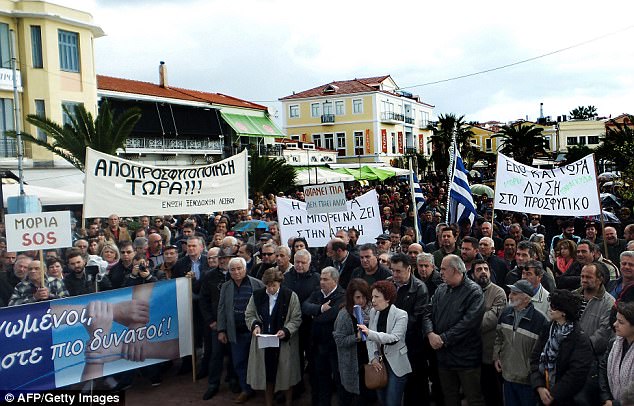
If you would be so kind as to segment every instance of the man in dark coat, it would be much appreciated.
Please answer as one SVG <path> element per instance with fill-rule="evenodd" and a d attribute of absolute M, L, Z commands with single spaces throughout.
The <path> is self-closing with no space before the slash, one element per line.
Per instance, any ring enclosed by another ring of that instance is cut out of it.
<path fill-rule="evenodd" d="M 332 334 L 334 330 L 334 323 L 341 307 L 345 301 L 345 291 L 339 284 L 339 273 L 335 267 L 327 267 L 322 270 L 320 278 L 320 290 L 314 292 L 302 305 L 302 314 L 312 317 L 311 342 L 313 351 L 314 370 L 311 377 L 312 401 L 313 406 L 330 406 L 334 380 L 336 388 L 340 385 L 339 378 L 337 352 L 336 345 Z"/>

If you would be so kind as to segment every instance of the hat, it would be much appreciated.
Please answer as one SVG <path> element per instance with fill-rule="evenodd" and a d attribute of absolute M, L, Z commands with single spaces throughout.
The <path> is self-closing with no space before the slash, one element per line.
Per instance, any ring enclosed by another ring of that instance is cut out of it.
<path fill-rule="evenodd" d="M 387 234 L 382 234 L 377 237 L 376 236 L 376 240 L 385 240 L 389 241 L 390 240 L 390 236 Z"/>
<path fill-rule="evenodd" d="M 269 233 L 263 233 L 259 238 L 259 240 L 268 240 L 273 238 L 271 234 Z"/>
<path fill-rule="evenodd" d="M 507 285 L 507 287 L 511 289 L 511 291 L 517 292 L 520 293 L 524 293 L 532 297 L 534 296 L 534 291 L 533 287 L 528 280 L 524 280 L 523 279 L 518 281 L 515 284 L 511 285 Z"/>

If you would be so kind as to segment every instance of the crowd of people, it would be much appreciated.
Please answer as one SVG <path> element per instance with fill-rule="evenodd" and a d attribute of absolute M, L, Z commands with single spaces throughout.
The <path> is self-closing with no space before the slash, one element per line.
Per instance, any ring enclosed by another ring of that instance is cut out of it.
<path fill-rule="evenodd" d="M 311 403 L 316 406 L 330 405 L 334 395 L 338 404 L 427 405 L 458 405 L 464 398 L 469 405 L 532 405 L 537 404 L 634 405 L 634 219 L 622 216 L 620 224 L 603 228 L 593 219 L 555 218 L 493 211 L 488 197 L 477 199 L 479 215 L 474 223 L 445 224 L 446 185 L 441 181 L 424 184 L 426 204 L 418 213 L 420 234 L 416 235 L 416 214 L 405 180 L 372 186 L 377 190 L 384 233 L 366 237 L 354 228 L 337 230 L 325 247 L 311 247 L 303 237 L 281 241 L 274 195 L 261 196 L 245 210 L 212 214 L 121 219 L 115 214 L 74 229 L 74 247 L 62 252 L 53 249 L 44 253 L 46 264 L 41 266 L 37 252 L 7 252 L 5 240 L 0 239 L 1 258 L 4 272 L 0 272 L 0 306 L 11 306 L 184 277 L 192 279 L 195 344 L 200 355 L 196 379 L 208 379 L 203 400 L 213 399 L 225 382 L 236 395 L 234 403 L 245 403 L 258 391 L 263 391 L 267 406 L 279 401 L 290 405 L 310 387 Z M 169 365 L 165 363 L 109 377 L 103 383 L 115 391 L 130 388 L 138 372 L 158 386 Z M 256 219 L 266 221 L 268 226 L 253 233 L 231 231 L 237 222 Z M 388 383 L 377 389 L 368 389 L 366 378 L 385 372 Z M 194 364 L 190 356 L 181 360 L 179 373 L 191 373 Z M 346 189 L 349 199 L 365 193 L 369 187 L 356 186 Z M 276 344 L 265 348 L 260 341 L 273 339 Z M 288 196 L 303 200 L 301 191 Z"/>

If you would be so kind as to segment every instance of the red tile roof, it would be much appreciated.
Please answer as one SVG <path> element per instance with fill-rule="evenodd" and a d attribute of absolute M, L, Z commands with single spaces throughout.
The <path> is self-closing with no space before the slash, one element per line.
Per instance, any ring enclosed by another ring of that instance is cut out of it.
<path fill-rule="evenodd" d="M 101 75 L 97 75 L 97 84 L 98 90 L 103 90 L 144 95 L 151 96 L 207 103 L 263 110 L 267 110 L 268 107 L 219 93 L 210 93 L 193 90 L 174 87 L 164 88 L 156 84 L 140 81 L 112 77 Z"/>
<path fill-rule="evenodd" d="M 303 98 L 324 96 L 326 94 L 334 94 L 341 95 L 359 93 L 376 91 L 378 90 L 369 85 L 377 85 L 390 76 L 388 75 L 382 76 L 341 81 L 336 81 L 326 84 L 281 98 L 279 100 L 285 100 Z M 331 86 L 336 87 L 336 91 L 329 93 L 325 93 L 324 90 Z"/>

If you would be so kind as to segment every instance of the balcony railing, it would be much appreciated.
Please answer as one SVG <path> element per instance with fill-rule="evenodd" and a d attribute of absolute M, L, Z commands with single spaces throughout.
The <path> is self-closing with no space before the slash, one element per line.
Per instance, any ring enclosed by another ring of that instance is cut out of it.
<path fill-rule="evenodd" d="M 17 157 L 17 140 L 10 138 L 6 136 L 2 136 L 0 139 L 0 158 L 13 158 Z"/>
<path fill-rule="evenodd" d="M 413 124 L 415 123 L 415 119 L 416 118 L 412 117 L 405 116 L 404 119 L 406 120 L 404 120 L 406 124 Z"/>
<path fill-rule="evenodd" d="M 415 155 L 417 152 L 415 147 L 406 147 L 405 150 L 405 154 L 408 155 Z"/>
<path fill-rule="evenodd" d="M 324 124 L 334 124 L 335 120 L 335 115 L 333 114 L 325 114 L 321 115 L 321 123 Z"/>
<path fill-rule="evenodd" d="M 381 115 L 381 120 L 385 122 L 403 122 L 405 119 L 404 115 L 388 111 L 389 112 L 382 112 Z"/>
<path fill-rule="evenodd" d="M 251 152 L 257 150 L 260 156 L 274 156 L 279 157 L 283 155 L 282 151 L 283 151 L 282 145 L 258 145 L 256 148 L 253 144 L 250 148 Z"/>
<path fill-rule="evenodd" d="M 222 145 L 220 140 L 204 139 L 178 138 L 138 137 L 131 137 L 126 140 L 126 150 L 147 150 L 147 152 L 167 152 L 165 153 L 180 152 L 215 153 L 221 153 Z"/>

